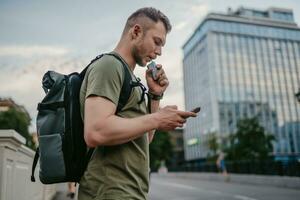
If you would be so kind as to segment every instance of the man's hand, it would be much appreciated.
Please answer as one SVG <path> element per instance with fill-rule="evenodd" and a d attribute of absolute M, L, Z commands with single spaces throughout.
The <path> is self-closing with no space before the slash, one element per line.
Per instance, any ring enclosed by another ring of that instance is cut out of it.
<path fill-rule="evenodd" d="M 157 67 L 156 65 L 158 71 L 157 74 L 157 80 L 154 80 L 152 77 L 152 70 L 150 69 L 149 68 L 146 72 L 146 79 L 149 90 L 152 94 L 159 95 L 160 95 L 165 92 L 166 88 L 168 87 L 169 83 L 168 79 L 162 67 L 162 65 L 158 64 L 157 63 Z"/>
<path fill-rule="evenodd" d="M 158 119 L 158 129 L 168 131 L 173 130 L 178 127 L 183 127 L 183 124 L 186 123 L 186 119 L 189 117 L 196 117 L 197 115 L 196 113 L 192 112 L 185 111 L 181 111 L 177 109 L 177 106 L 173 105 L 175 106 L 167 106 L 159 110 L 155 113 L 157 115 Z"/>

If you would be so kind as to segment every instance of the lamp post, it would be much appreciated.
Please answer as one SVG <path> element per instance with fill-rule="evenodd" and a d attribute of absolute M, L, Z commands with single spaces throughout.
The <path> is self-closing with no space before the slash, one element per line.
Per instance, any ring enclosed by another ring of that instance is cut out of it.
<path fill-rule="evenodd" d="M 300 87 L 299 90 L 295 95 L 295 97 L 296 97 L 298 102 L 300 103 Z"/>

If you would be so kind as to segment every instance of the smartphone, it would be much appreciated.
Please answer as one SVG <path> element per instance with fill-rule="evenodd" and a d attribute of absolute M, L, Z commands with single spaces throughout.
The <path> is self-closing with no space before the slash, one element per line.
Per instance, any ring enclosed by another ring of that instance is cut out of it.
<path fill-rule="evenodd" d="M 155 80 L 157 80 L 157 75 L 158 69 L 157 71 L 156 63 L 153 61 L 151 61 L 147 66 L 148 69 L 152 69 L 152 78 Z"/>
<path fill-rule="evenodd" d="M 197 107 L 193 109 L 189 112 L 193 112 L 196 113 L 200 112 L 201 108 L 202 107 Z"/>
<path fill-rule="evenodd" d="M 193 109 L 189 112 L 193 112 L 196 113 L 200 112 L 201 108 L 202 107 L 197 107 Z M 186 119 L 190 117 L 184 117 Z"/>

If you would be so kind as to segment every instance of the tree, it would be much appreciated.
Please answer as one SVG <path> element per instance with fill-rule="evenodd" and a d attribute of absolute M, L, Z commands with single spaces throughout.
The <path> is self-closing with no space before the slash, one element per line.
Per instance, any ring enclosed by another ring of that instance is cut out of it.
<path fill-rule="evenodd" d="M 208 134 L 207 147 L 213 152 L 213 156 L 215 156 L 220 146 L 217 141 L 217 137 L 215 132 L 213 133 Z"/>
<path fill-rule="evenodd" d="M 34 144 L 33 144 L 31 135 L 30 135 L 28 130 L 30 123 L 31 120 L 27 113 L 20 111 L 13 107 L 12 106 L 9 110 L 2 112 L 0 112 L 0 129 L 13 129 L 20 134 L 26 139 L 26 146 L 30 147 L 30 148 L 34 149 Z"/>
<path fill-rule="evenodd" d="M 276 139 L 272 134 L 267 134 L 264 129 L 259 123 L 258 119 L 254 117 L 255 118 L 243 119 L 239 120 L 237 124 L 237 133 L 230 135 L 229 139 L 230 145 L 225 151 L 227 154 L 227 159 L 232 160 L 263 160 L 268 158 L 269 153 L 273 151 L 272 141 Z"/>
<path fill-rule="evenodd" d="M 217 158 L 217 152 L 220 148 L 221 145 L 219 144 L 217 140 L 218 140 L 217 134 L 214 131 L 213 133 L 209 133 L 208 136 L 206 143 L 207 148 L 213 153 L 211 155 L 210 153 L 207 157 L 207 161 L 210 162 L 215 162 Z"/>
<path fill-rule="evenodd" d="M 170 139 L 170 137 L 168 133 L 163 131 L 156 131 L 155 134 L 154 138 L 150 145 L 150 166 L 151 170 L 155 170 L 156 171 L 160 165 L 161 161 L 164 160 L 168 164 L 169 161 L 171 157 L 172 151 L 172 145 Z"/>

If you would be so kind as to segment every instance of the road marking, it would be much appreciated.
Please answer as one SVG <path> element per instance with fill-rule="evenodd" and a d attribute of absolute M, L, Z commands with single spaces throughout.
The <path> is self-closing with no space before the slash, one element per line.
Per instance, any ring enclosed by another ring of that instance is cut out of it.
<path fill-rule="evenodd" d="M 199 188 L 194 187 L 180 184 L 174 183 L 161 182 L 155 181 L 157 185 L 158 184 L 167 186 L 171 186 L 180 188 L 187 189 L 198 190 Z"/>
<path fill-rule="evenodd" d="M 179 188 L 186 189 L 195 190 L 204 192 L 211 193 L 219 195 L 222 195 L 222 192 L 220 191 L 214 190 L 210 190 L 197 187 L 190 186 L 176 183 L 162 182 L 155 181 L 156 184 L 166 185 L 167 186 L 171 186 Z"/>
<path fill-rule="evenodd" d="M 245 196 L 239 195 L 234 195 L 234 198 L 244 200 L 258 200 L 256 199 Z"/>
<path fill-rule="evenodd" d="M 186 185 L 179 184 L 175 183 L 169 183 L 166 185 L 170 185 L 176 187 L 187 189 L 198 190 L 199 188 L 194 187 Z"/>
<path fill-rule="evenodd" d="M 221 196 L 227 195 L 225 196 L 230 196 L 232 197 L 232 194 L 228 194 L 217 190 L 213 190 L 194 187 L 192 186 L 175 183 L 165 182 L 154 180 L 156 181 L 151 180 L 157 184 L 174 187 L 185 189 L 195 190 L 204 192 L 208 193 L 212 193 L 218 195 L 223 195 Z M 233 196 L 235 199 L 244 200 L 259 200 L 257 199 L 241 195 L 233 195 Z"/>

